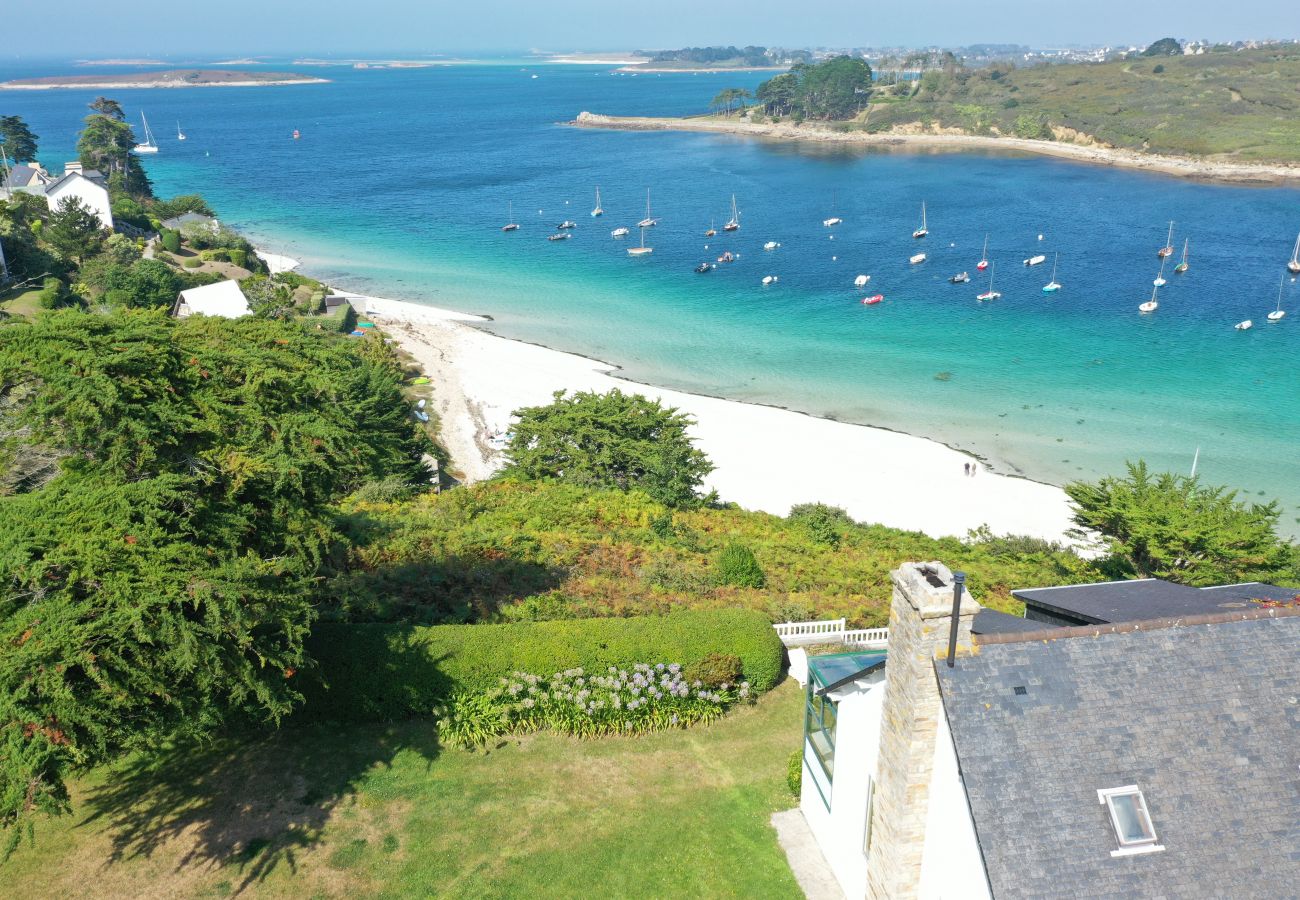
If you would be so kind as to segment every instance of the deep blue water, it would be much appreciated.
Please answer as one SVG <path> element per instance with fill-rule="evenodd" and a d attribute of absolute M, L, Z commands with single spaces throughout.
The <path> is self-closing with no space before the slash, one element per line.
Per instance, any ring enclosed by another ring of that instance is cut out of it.
<path fill-rule="evenodd" d="M 1121 471 L 1124 460 L 1143 457 L 1159 468 L 1187 471 L 1197 446 L 1205 479 L 1285 502 L 1284 528 L 1300 523 L 1300 284 L 1284 283 L 1285 322 L 1266 326 L 1300 222 L 1300 190 L 1226 187 L 1014 155 L 871 152 L 700 135 L 579 130 L 560 125 L 581 111 L 668 116 L 699 111 L 721 87 L 755 85 L 764 75 L 613 75 L 609 69 L 520 63 L 407 70 L 303 69 L 334 80 L 322 86 L 114 91 L 132 119 L 146 109 L 163 149 L 145 164 L 160 194 L 199 191 L 226 219 L 274 249 L 304 259 L 307 271 L 356 289 L 491 314 L 494 330 L 618 363 L 631 378 L 924 434 L 981 453 L 1002 468 L 1057 483 Z M 91 91 L 0 92 L 0 112 L 22 114 L 42 137 L 42 158 L 53 167 L 69 156 Z M 1168 277 L 1157 314 L 1141 317 L 1171 218 L 1178 247 L 1191 238 L 1191 271 Z M 653 256 L 632 260 L 608 231 L 641 218 L 648 187 L 661 224 L 647 233 Z M 1002 299 L 986 306 L 974 300 L 987 284 L 974 270 L 986 233 Z M 704 228 L 726 219 L 734 192 L 744 225 L 736 235 L 705 239 Z M 580 222 L 573 240 L 552 245 L 543 238 L 564 217 Z M 727 248 L 741 260 L 702 276 L 691 269 Z M 1040 293 L 1056 253 L 1063 290 L 1052 298 Z M 930 238 L 912 240 L 922 200 L 928 205 Z M 607 213 L 597 221 L 587 216 L 598 184 Z M 0 71 L 4 78 L 71 70 L 65 67 Z M 508 200 L 523 229 L 503 235 Z M 1026 270 L 1021 260 L 1042 251 L 1048 265 Z M 975 281 L 953 287 L 946 278 L 965 268 Z M 906 262 L 919 247 L 931 256 L 921 267 Z M 851 286 L 859 273 L 873 276 L 866 293 Z M 864 308 L 862 295 L 880 292 L 886 302 Z M 833 213 L 846 221 L 831 232 L 820 221 Z M 1246 317 L 1257 323 L 1248 333 L 1231 328 Z M 191 139 L 174 141 L 177 118 Z"/>

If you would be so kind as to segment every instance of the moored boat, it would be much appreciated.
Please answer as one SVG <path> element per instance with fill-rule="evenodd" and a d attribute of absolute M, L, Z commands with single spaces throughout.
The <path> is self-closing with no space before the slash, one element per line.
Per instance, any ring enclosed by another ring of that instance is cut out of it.
<path fill-rule="evenodd" d="M 627 236 L 630 232 L 630 228 L 619 226 L 621 227 L 616 228 L 611 231 L 611 237 L 616 238 Z"/>
<path fill-rule="evenodd" d="M 732 198 L 732 210 L 731 217 L 723 226 L 723 231 L 730 232 L 738 230 L 740 226 L 738 211 L 735 196 L 733 193 Z"/>
<path fill-rule="evenodd" d="M 1277 304 L 1275 311 L 1271 312 L 1267 315 L 1267 321 L 1271 324 L 1280 322 L 1286 315 L 1286 311 L 1282 310 L 1281 306 L 1283 289 L 1285 276 L 1282 276 L 1279 283 L 1279 288 Z"/>
<path fill-rule="evenodd" d="M 552 241 L 552 242 L 570 239 L 572 236 L 571 232 L 567 231 L 562 231 L 548 236 L 548 241 Z"/>
<path fill-rule="evenodd" d="M 1161 259 L 1161 266 L 1157 277 L 1153 280 L 1153 284 L 1157 287 L 1163 287 L 1167 282 L 1163 275 L 1165 259 Z"/>
<path fill-rule="evenodd" d="M 1293 256 L 1287 264 L 1287 270 L 1293 274 L 1300 274 L 1300 234 L 1298 234 L 1296 244 L 1293 252 Z"/>
<path fill-rule="evenodd" d="M 823 220 L 823 227 L 833 227 L 842 223 L 842 219 L 834 216 Z"/>
<path fill-rule="evenodd" d="M 926 205 L 923 200 L 921 215 L 921 226 L 913 232 L 912 237 L 916 239 L 923 238 L 928 235 L 928 227 L 926 217 Z"/>
<path fill-rule="evenodd" d="M 637 223 L 640 228 L 652 227 L 657 225 L 657 220 L 651 216 L 650 190 L 647 189 L 646 196 L 646 215 L 644 219 Z"/>
<path fill-rule="evenodd" d="M 764 286 L 773 284 L 779 281 L 779 277 L 774 275 L 767 275 L 762 278 L 762 283 Z"/>
<path fill-rule="evenodd" d="M 595 205 L 590 213 L 591 217 L 597 217 L 602 216 L 604 211 L 601 204 L 600 191 L 598 185 L 595 190 Z"/>
<path fill-rule="evenodd" d="M 717 258 L 717 263 L 730 263 L 737 257 L 730 251 L 726 251 Z"/>
<path fill-rule="evenodd" d="M 767 241 L 763 246 L 764 251 L 772 251 L 780 247 L 780 243 L 773 241 Z"/>
<path fill-rule="evenodd" d="M 509 232 L 518 230 L 520 226 L 517 222 L 514 221 L 512 200 L 508 204 L 508 222 L 500 228 L 504 232 Z"/>
<path fill-rule="evenodd" d="M 177 141 L 183 141 L 187 139 L 187 137 L 181 129 L 179 121 L 177 121 Z"/>
<path fill-rule="evenodd" d="M 981 259 L 977 265 L 977 270 L 981 272 L 988 268 L 989 264 L 987 255 L 988 235 L 986 234 L 984 245 L 981 256 Z"/>
<path fill-rule="evenodd" d="M 1024 260 L 1024 265 L 1028 267 L 1042 264 L 1046 258 L 1044 254 L 1038 254 Z"/>
<path fill-rule="evenodd" d="M 564 220 L 556 226 L 557 230 L 567 230 L 576 228 L 577 223 L 571 220 Z"/>
<path fill-rule="evenodd" d="M 641 241 L 639 246 L 627 248 L 627 253 L 632 256 L 640 256 L 647 255 L 653 252 L 653 248 L 645 246 L 645 227 L 641 227 Z"/>
<path fill-rule="evenodd" d="M 1155 286 L 1150 300 L 1139 305 L 1139 311 L 1142 313 L 1149 313 L 1155 311 L 1158 307 L 1157 292 L 1158 294 L 1158 286 Z"/>
<path fill-rule="evenodd" d="M 909 263 L 913 265 L 923 263 L 927 257 L 924 252 L 915 254 L 909 259 Z"/>
<path fill-rule="evenodd" d="M 155 154 L 159 152 L 158 147 L 143 111 L 141 115 L 143 129 L 145 138 L 144 141 L 134 146 L 132 152 L 139 154 Z"/>
<path fill-rule="evenodd" d="M 1182 274 L 1188 271 L 1189 267 L 1188 257 L 1189 243 L 1189 239 L 1185 239 L 1181 262 L 1175 267 L 1174 272 L 1177 274 Z"/>
<path fill-rule="evenodd" d="M 864 305 L 876 305 L 883 301 L 883 294 L 878 294 L 864 298 L 861 302 Z"/>
<path fill-rule="evenodd" d="M 949 280 L 951 284 L 969 283 L 970 279 L 969 273 L 964 271 L 951 276 Z"/>
<path fill-rule="evenodd" d="M 1253 327 L 1253 321 L 1249 319 L 1240 322 L 1234 325 L 1234 329 L 1241 331 L 1248 330 Z"/>
<path fill-rule="evenodd" d="M 861 274 L 854 279 L 854 287 L 863 287 L 871 280 L 871 275 Z"/>
<path fill-rule="evenodd" d="M 715 268 L 715 264 L 706 261 L 699 264 L 694 270 L 697 273 L 707 273 Z"/>
<path fill-rule="evenodd" d="M 710 237 L 716 236 L 717 232 L 716 230 L 715 223 L 711 222 L 709 229 L 707 229 L 703 236 Z"/>
<path fill-rule="evenodd" d="M 1169 230 L 1166 243 L 1163 247 L 1158 250 L 1158 256 L 1163 257 L 1171 256 L 1174 252 L 1174 248 L 1172 245 L 1172 233 L 1175 222 L 1171 220 L 1169 224 Z"/>
<path fill-rule="evenodd" d="M 976 299 L 982 302 L 992 301 L 998 299 L 1002 296 L 1000 292 L 995 291 L 993 286 L 994 282 L 994 268 L 991 264 L 989 271 L 989 281 L 987 290 L 983 293 L 979 294 Z"/>
<path fill-rule="evenodd" d="M 1056 279 L 1056 273 L 1059 260 L 1059 251 L 1054 257 L 1054 261 L 1052 273 L 1050 280 L 1042 289 L 1044 293 L 1054 293 L 1060 290 L 1062 286 Z"/>

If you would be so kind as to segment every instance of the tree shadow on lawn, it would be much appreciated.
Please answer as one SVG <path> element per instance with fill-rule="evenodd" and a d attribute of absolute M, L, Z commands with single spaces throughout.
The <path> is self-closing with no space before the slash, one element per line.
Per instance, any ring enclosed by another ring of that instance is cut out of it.
<path fill-rule="evenodd" d="M 108 864 L 176 852 L 175 872 L 233 866 L 241 878 L 232 891 L 237 894 L 262 881 L 283 864 L 296 874 L 301 853 L 319 844 L 333 813 L 356 793 L 361 783 L 378 769 L 388 768 L 399 753 L 416 752 L 431 766 L 440 750 L 432 721 L 414 721 L 409 723 L 350 725 L 327 722 L 243 729 L 205 744 L 174 745 L 132 755 L 111 767 L 100 785 L 90 791 L 86 804 L 90 813 L 81 827 L 106 819 L 113 849 Z M 428 657 L 411 648 L 410 659 L 389 661 L 411 673 L 445 685 L 447 680 Z M 179 853 L 167 845 L 178 841 Z"/>

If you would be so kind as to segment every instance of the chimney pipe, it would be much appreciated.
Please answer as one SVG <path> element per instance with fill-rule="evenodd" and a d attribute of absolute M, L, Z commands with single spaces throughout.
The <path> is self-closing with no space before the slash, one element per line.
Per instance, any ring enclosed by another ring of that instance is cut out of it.
<path fill-rule="evenodd" d="M 965 572 L 959 571 L 954 573 L 953 602 L 948 649 L 947 666 L 951 668 L 955 667 L 955 657 L 958 639 L 962 593 L 966 576 Z"/>

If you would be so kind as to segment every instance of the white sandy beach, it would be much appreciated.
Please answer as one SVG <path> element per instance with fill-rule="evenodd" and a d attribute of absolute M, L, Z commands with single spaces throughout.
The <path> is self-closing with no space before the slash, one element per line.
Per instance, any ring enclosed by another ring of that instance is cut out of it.
<path fill-rule="evenodd" d="M 500 438 L 511 428 L 511 411 L 524 406 L 546 404 L 555 390 L 636 391 L 686 412 L 696 420 L 692 435 L 717 468 L 705 481 L 724 499 L 747 508 L 785 515 L 793 504 L 820 501 L 845 508 L 855 519 L 942 536 L 960 536 L 985 523 L 996 533 L 1024 534 L 1062 541 L 1070 524 L 1067 498 L 1060 488 L 992 472 L 981 464 L 975 477 L 966 476 L 963 466 L 976 460 L 936 442 L 892 431 L 831 421 L 786 410 L 708 397 L 639 384 L 615 377 L 615 367 L 586 358 L 496 336 L 472 325 L 481 318 L 408 302 L 353 295 L 355 305 L 416 359 L 430 379 L 444 443 L 458 468 L 470 482 L 484 479 L 500 468 Z"/>

